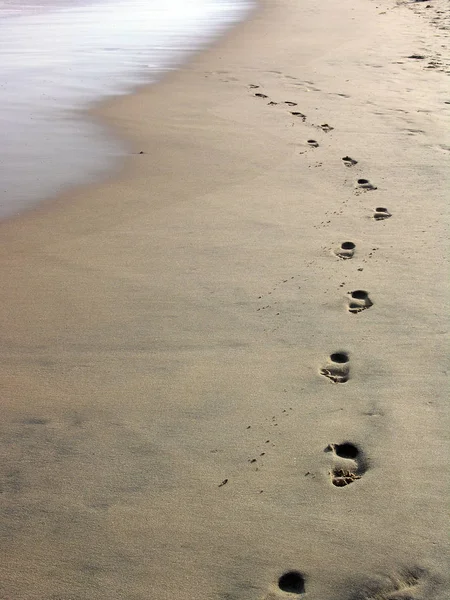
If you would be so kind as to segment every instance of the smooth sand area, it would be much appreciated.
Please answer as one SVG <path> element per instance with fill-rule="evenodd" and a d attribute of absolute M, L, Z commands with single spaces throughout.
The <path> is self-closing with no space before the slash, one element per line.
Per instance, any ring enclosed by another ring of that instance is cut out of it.
<path fill-rule="evenodd" d="M 449 595 L 445 513 L 448 478 L 445 337 L 446 328 L 445 207 L 449 188 L 448 75 L 409 55 L 437 56 L 447 34 L 405 6 L 362 0 L 273 1 L 208 52 L 160 84 L 104 107 L 100 113 L 134 143 L 134 153 L 112 181 L 74 193 L 1 225 L 2 339 L 2 549 L 0 598 L 13 600 L 280 600 L 303 596 L 311 600 L 445 600 Z M 279 577 L 291 570 L 301 574 L 283 579 Z"/>

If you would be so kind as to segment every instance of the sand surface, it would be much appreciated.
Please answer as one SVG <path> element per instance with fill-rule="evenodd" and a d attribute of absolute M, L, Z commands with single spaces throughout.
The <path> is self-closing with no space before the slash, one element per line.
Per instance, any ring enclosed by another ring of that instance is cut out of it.
<path fill-rule="evenodd" d="M 1 476 L 2 546 L 0 598 L 10 600 L 278 600 L 305 596 L 311 600 L 443 600 L 449 598 L 447 541 L 445 515 L 448 480 L 446 345 L 448 288 L 445 223 L 449 184 L 449 79 L 444 69 L 428 68 L 411 54 L 437 56 L 448 34 L 408 7 L 366 0 L 307 2 L 275 0 L 220 43 L 160 84 L 104 107 L 100 114 L 135 144 L 126 166 L 110 182 L 78 191 L 0 226 L 2 394 Z M 304 580 L 293 594 L 279 589 L 278 578 L 289 570 L 299 571 Z M 352 242 L 356 247 L 339 258 L 341 243 Z M 362 178 L 378 189 L 357 186 Z"/>

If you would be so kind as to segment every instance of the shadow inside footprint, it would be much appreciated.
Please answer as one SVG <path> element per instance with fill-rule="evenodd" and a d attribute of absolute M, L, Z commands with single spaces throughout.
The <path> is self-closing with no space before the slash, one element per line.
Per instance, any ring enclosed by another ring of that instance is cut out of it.
<path fill-rule="evenodd" d="M 328 124 L 327 123 L 317 126 L 325 132 L 327 132 L 327 133 L 333 130 L 334 128 Z"/>
<path fill-rule="evenodd" d="M 377 188 L 376 186 L 372 184 L 369 180 L 362 178 L 361 178 L 357 180 L 357 187 L 366 190 L 376 190 Z"/>
<path fill-rule="evenodd" d="M 319 143 L 315 140 L 311 139 L 306 141 L 310 147 L 316 148 L 319 147 Z"/>
<path fill-rule="evenodd" d="M 346 156 L 342 158 L 343 163 L 344 161 L 345 166 L 350 167 L 355 165 L 359 162 L 355 160 L 348 156 Z"/>
<path fill-rule="evenodd" d="M 387 208 L 383 207 L 378 207 L 374 209 L 374 213 L 373 218 L 376 220 L 383 220 L 388 218 L 392 216 L 392 215 L 388 210 Z"/>
<path fill-rule="evenodd" d="M 370 299 L 367 291 L 361 290 L 356 290 L 349 292 L 350 299 L 349 301 L 348 308 L 349 312 L 355 314 L 371 307 L 373 303 Z"/>
<path fill-rule="evenodd" d="M 255 97 L 261 98 L 265 99 L 269 97 L 268 96 L 264 94 L 260 93 L 255 93 Z"/>
<path fill-rule="evenodd" d="M 279 589 L 287 593 L 300 595 L 305 593 L 305 581 L 304 577 L 300 572 L 296 571 L 288 571 L 281 576 L 278 581 L 278 585 Z"/>
<path fill-rule="evenodd" d="M 297 106 L 297 103 L 296 102 L 288 101 L 283 102 L 288 106 L 293 107 L 293 106 Z"/>
<path fill-rule="evenodd" d="M 328 364 L 320 370 L 320 374 L 330 379 L 334 383 L 346 383 L 349 379 L 350 368 L 349 363 L 349 357 L 347 353 L 343 352 L 338 352 L 330 355 Z"/>
<path fill-rule="evenodd" d="M 333 451 L 335 455 L 341 458 L 355 460 L 360 453 L 359 449 L 353 444 L 349 442 L 345 442 L 340 444 L 331 444 L 327 447 L 332 451 Z"/>
<path fill-rule="evenodd" d="M 352 242 L 347 241 L 342 243 L 339 249 L 335 250 L 335 254 L 340 258 L 345 259 L 350 259 L 353 257 L 355 250 L 356 245 Z"/>
<path fill-rule="evenodd" d="M 303 114 L 303 113 L 296 111 L 292 112 L 291 110 L 291 115 L 301 118 L 303 122 L 306 120 L 306 115 Z"/>
<path fill-rule="evenodd" d="M 330 474 L 333 485 L 337 487 L 343 487 L 361 478 L 366 470 L 366 466 L 363 454 L 357 446 L 349 442 L 344 442 L 339 444 L 330 444 L 324 451 L 332 453 L 335 464 Z"/>

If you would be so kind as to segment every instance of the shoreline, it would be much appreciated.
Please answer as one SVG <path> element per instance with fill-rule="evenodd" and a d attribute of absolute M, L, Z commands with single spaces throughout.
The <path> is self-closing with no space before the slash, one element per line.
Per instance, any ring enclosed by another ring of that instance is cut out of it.
<path fill-rule="evenodd" d="M 62 600 L 167 599 L 182 595 L 188 600 L 283 600 L 289 590 L 313 600 L 392 600 L 407 595 L 415 600 L 444 600 L 450 588 L 445 568 L 446 453 L 445 344 L 447 289 L 442 280 L 446 206 L 445 75 L 424 70 L 409 54 L 435 52 L 439 41 L 411 11 L 381 3 L 324 0 L 319 6 L 281 0 L 263 4 L 253 16 L 159 83 L 96 108 L 94 113 L 128 139 L 134 152 L 112 180 L 77 190 L 1 224 L 4 248 L 1 254 L 4 410 L 1 451 L 6 558 L 0 568 L 4 596 L 30 600 L 51 596 Z M 291 570 L 302 575 L 283 589 L 280 577 Z M 352 256 L 338 257 L 342 242 L 353 242 Z M 375 219 L 377 208 L 387 207 L 389 218 Z"/>
<path fill-rule="evenodd" d="M 4 141 L 3 166 L 3 197 L 0 206 L 0 218 L 16 217 L 27 209 L 47 200 L 70 194 L 91 184 L 100 184 L 124 162 L 128 148 L 124 141 L 113 136 L 110 124 L 101 128 L 100 107 L 155 83 L 167 73 L 180 67 L 227 32 L 232 26 L 251 14 L 254 0 L 235 0 L 231 3 L 198 3 L 179 15 L 183 27 L 173 14 L 174 30 L 169 31 L 170 8 L 165 9 L 156 2 L 151 5 L 133 1 L 125 9 L 126 20 L 117 8 L 125 5 L 110 0 L 110 10 L 107 3 L 94 4 L 90 19 L 87 15 L 89 9 L 75 6 L 72 10 L 48 12 L 48 22 L 27 14 L 11 21 L 0 19 L 5 40 L 5 51 L 6 81 L 2 96 L 2 113 L 8 116 L 0 141 Z M 27 70 L 27 54 L 31 54 L 40 54 L 41 65 Z M 107 44 L 108 30 L 112 41 L 118 39 L 120 47 L 102 48 L 102 43 Z M 69 39 L 74 36 L 80 44 L 72 48 Z M 27 44 L 20 45 L 20 37 L 31 37 Z M 42 82 L 34 84 L 33 79 L 39 72 Z M 20 134 L 25 129 L 28 135 L 25 143 Z M 44 43 L 46 38 L 56 40 L 52 45 Z M 58 38 L 62 44 L 54 47 Z M 90 55 L 89 65 L 84 63 Z"/>
<path fill-rule="evenodd" d="M 38 201 L 23 209 L 18 213 L 5 216 L 0 219 L 0 227 L 39 216 L 44 215 L 55 207 L 59 207 L 79 196 L 94 193 L 98 188 L 132 177 L 133 157 L 140 153 L 140 144 L 130 135 L 126 126 L 122 125 L 114 115 L 116 109 L 130 98 L 143 95 L 147 96 L 173 78 L 181 71 L 187 69 L 203 55 L 220 49 L 221 45 L 227 41 L 227 45 L 231 43 L 234 36 L 241 37 L 241 28 L 249 26 L 252 20 L 261 12 L 267 9 L 265 0 L 256 0 L 257 3 L 246 18 L 225 30 L 202 48 L 193 51 L 184 61 L 177 64 L 168 71 L 161 72 L 158 80 L 145 84 L 139 84 L 128 92 L 97 101 L 92 105 L 85 108 L 74 110 L 73 114 L 89 123 L 91 122 L 105 130 L 106 134 L 117 140 L 124 148 L 128 147 L 128 152 L 124 151 L 123 155 L 114 159 L 116 164 L 99 177 L 93 175 L 93 181 L 72 185 L 68 184 L 65 190 Z"/>

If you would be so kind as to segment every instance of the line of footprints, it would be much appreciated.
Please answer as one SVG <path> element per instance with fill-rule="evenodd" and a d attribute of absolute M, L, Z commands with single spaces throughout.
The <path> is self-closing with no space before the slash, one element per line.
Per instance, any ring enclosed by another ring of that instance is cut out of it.
<path fill-rule="evenodd" d="M 331 467 L 329 472 L 332 485 L 338 488 L 345 487 L 361 479 L 368 467 L 368 460 L 361 448 L 349 441 L 329 444 L 324 450 L 330 458 Z M 395 600 L 401 598 L 414 600 L 416 587 L 420 585 L 427 574 L 424 569 L 414 567 L 397 571 L 383 581 L 371 584 L 369 588 L 360 590 L 354 598 L 360 600 Z M 344 384 L 350 380 L 350 362 L 348 353 L 343 350 L 331 354 L 319 372 L 321 376 L 328 378 L 333 384 Z M 288 570 L 281 575 L 266 600 L 272 600 L 278 597 L 279 592 L 286 593 L 289 597 L 305 594 L 308 581 L 305 574 L 297 570 Z M 374 306 L 367 291 L 358 289 L 348 292 L 347 312 L 357 314 Z M 346 241 L 333 251 L 339 259 L 346 260 L 353 259 L 357 246 L 351 241 Z M 276 102 L 260 91 L 254 92 L 260 85 L 251 84 L 247 85 L 256 98 L 268 100 L 268 106 L 280 105 L 291 108 L 297 106 L 296 102 L 287 101 Z M 361 178 L 356 181 L 356 194 L 378 189 L 369 180 Z M 384 220 L 392 216 L 386 207 L 375 207 L 372 218 L 376 221 Z M 346 155 L 342 160 L 345 166 L 351 168 L 359 162 Z M 325 123 L 314 127 L 325 133 L 331 132 L 334 128 Z M 307 116 L 299 111 L 289 111 L 292 116 L 306 122 Z M 318 148 L 320 143 L 313 139 L 308 139 L 307 144 L 312 149 Z M 224 479 L 217 487 L 222 487 L 228 483 L 229 479 Z M 248 462 L 255 465 L 258 459 L 252 458 Z M 277 426 L 276 417 L 272 417 L 272 425 Z M 264 456 L 267 452 L 261 452 L 259 456 Z M 268 438 L 266 444 L 271 443 Z"/>
<path fill-rule="evenodd" d="M 340 443 L 329 444 L 324 451 L 329 455 L 331 464 L 330 476 L 332 484 L 339 488 L 344 487 L 360 479 L 367 469 L 367 459 L 362 450 L 348 440 Z M 335 384 L 344 384 L 350 380 L 350 363 L 349 356 L 346 352 L 340 351 L 331 354 L 319 373 Z M 419 582 L 421 575 L 411 572 L 399 574 L 391 580 L 392 585 L 388 585 L 387 589 L 379 590 L 374 594 L 364 595 L 364 600 L 384 599 L 389 600 L 397 598 L 397 594 L 405 592 L 410 593 Z M 289 594 L 300 595 L 306 593 L 306 583 L 305 576 L 299 571 L 287 571 L 280 576 L 277 583 L 278 590 Z M 373 303 L 367 291 L 358 289 L 348 292 L 347 310 L 352 314 L 356 314 L 372 307 Z M 348 260 L 353 258 L 356 248 L 355 244 L 350 241 L 345 241 L 334 252 L 336 256 L 343 260 Z M 361 178 L 356 181 L 357 193 L 376 190 L 376 186 L 366 179 Z M 384 220 L 392 216 L 388 209 L 384 207 L 376 207 L 373 211 L 373 220 L 378 221 Z M 267 95 L 256 91 L 255 97 L 269 100 L 268 105 L 272 106 L 280 104 L 291 107 L 297 106 L 295 102 L 285 101 L 281 103 L 272 101 Z M 344 165 L 350 168 L 356 165 L 358 161 L 346 155 L 342 160 Z M 327 134 L 334 128 L 325 123 L 315 126 Z M 289 111 L 292 116 L 300 118 L 303 123 L 308 117 L 299 111 Z M 313 139 L 308 139 L 307 143 L 310 148 L 314 149 L 319 147 L 319 142 Z M 255 89 L 260 87 L 250 83 L 249 89 Z"/>
<path fill-rule="evenodd" d="M 297 106 L 297 102 L 288 101 L 276 102 L 270 99 L 266 94 L 259 92 L 255 92 L 254 96 L 260 99 L 269 100 L 268 106 L 273 106 L 280 105 L 291 107 Z M 392 216 L 388 209 L 385 207 L 377 207 L 373 209 L 373 216 L 374 220 L 383 220 Z M 376 190 L 378 188 L 365 178 L 359 178 L 356 183 L 357 190 L 364 191 Z M 348 156 L 344 156 L 342 160 L 345 166 L 350 167 L 355 166 L 359 162 Z M 327 123 L 322 124 L 313 126 L 326 133 L 334 130 L 334 128 Z M 297 118 L 300 118 L 302 122 L 306 122 L 307 116 L 298 110 L 290 111 L 291 115 Z M 314 139 L 308 139 L 307 143 L 310 148 L 319 148 L 319 142 Z M 248 87 L 251 90 L 257 89 L 261 86 L 253 84 L 249 84 Z M 344 258 L 351 258 L 351 254 L 346 256 L 341 256 Z M 344 242 L 344 244 L 352 244 L 349 242 Z"/>

